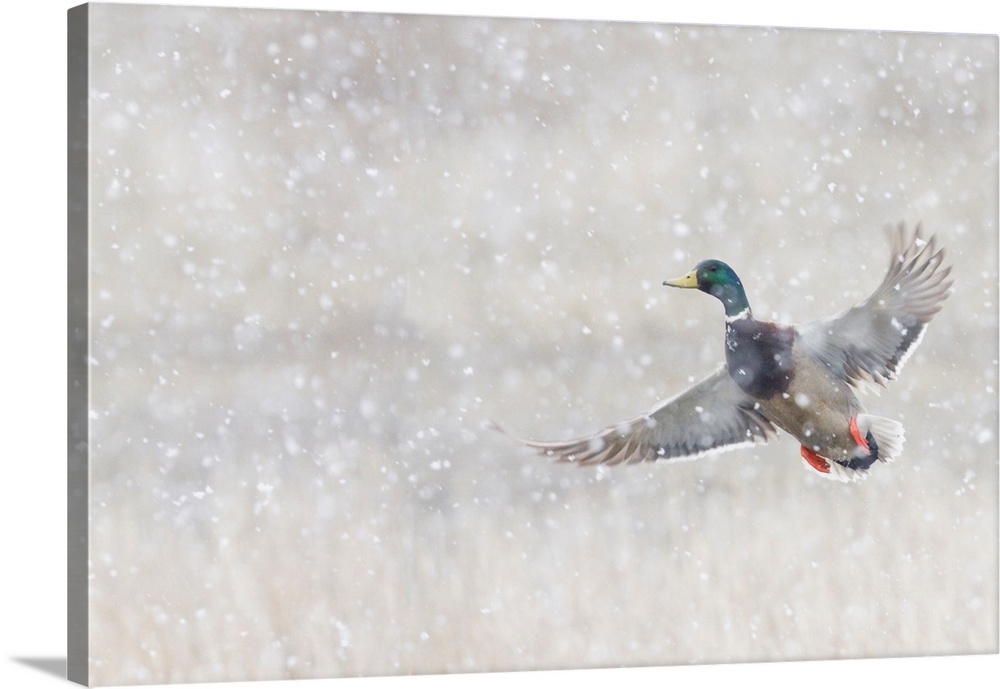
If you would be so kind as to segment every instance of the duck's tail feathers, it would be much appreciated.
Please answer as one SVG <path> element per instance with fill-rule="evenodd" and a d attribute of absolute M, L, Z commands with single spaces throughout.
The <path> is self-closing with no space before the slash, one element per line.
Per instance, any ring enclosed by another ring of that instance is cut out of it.
<path fill-rule="evenodd" d="M 867 453 L 863 448 L 856 448 L 856 455 L 849 461 L 826 461 L 827 470 L 820 475 L 826 478 L 847 482 L 852 482 L 867 478 L 874 461 L 890 462 L 896 459 L 901 453 L 904 440 L 904 432 L 902 424 L 893 420 L 866 414 L 858 414 L 855 420 L 858 433 L 856 436 L 866 440 L 868 447 Z M 815 464 L 809 463 L 815 468 Z"/>
<path fill-rule="evenodd" d="M 857 419 L 857 425 L 863 437 L 871 432 L 877 446 L 878 460 L 885 462 L 890 462 L 894 460 L 901 454 L 904 441 L 904 429 L 901 423 L 894 420 L 867 414 L 858 414 Z"/>

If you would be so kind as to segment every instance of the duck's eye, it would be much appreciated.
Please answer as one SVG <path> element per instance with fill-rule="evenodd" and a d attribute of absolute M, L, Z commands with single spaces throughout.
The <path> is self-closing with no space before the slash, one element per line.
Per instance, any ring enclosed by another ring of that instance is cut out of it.
<path fill-rule="evenodd" d="M 709 271 L 714 273 L 718 271 L 718 267 L 714 265 L 713 265 L 709 267 Z"/>

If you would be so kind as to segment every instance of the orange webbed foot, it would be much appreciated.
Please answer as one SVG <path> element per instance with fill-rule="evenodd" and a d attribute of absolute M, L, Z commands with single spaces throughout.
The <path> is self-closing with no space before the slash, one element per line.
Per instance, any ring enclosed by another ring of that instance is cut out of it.
<path fill-rule="evenodd" d="M 828 461 L 809 448 L 802 444 L 801 449 L 801 454 L 808 464 L 821 473 L 830 473 L 830 466 Z"/>
<path fill-rule="evenodd" d="M 857 423 L 857 416 L 850 418 L 849 429 L 852 437 L 859 446 L 866 452 L 870 452 L 869 444 L 865 438 L 860 433 Z"/>

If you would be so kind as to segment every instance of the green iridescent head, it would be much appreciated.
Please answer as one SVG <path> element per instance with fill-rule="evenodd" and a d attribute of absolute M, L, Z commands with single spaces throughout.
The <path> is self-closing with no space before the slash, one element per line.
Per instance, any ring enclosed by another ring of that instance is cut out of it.
<path fill-rule="evenodd" d="M 714 259 L 710 259 L 699 262 L 692 271 L 685 275 L 674 279 L 664 281 L 663 285 L 681 288 L 697 289 L 715 297 L 723 303 L 726 315 L 730 317 L 738 316 L 745 312 L 749 314 L 749 304 L 742 284 L 736 273 L 727 263 Z"/>

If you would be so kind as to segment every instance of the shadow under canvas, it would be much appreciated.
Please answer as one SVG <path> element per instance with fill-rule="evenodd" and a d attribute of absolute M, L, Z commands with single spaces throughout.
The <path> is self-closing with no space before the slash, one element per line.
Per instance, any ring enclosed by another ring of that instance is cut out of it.
<path fill-rule="evenodd" d="M 15 657 L 11 659 L 22 664 L 36 669 L 42 672 L 62 678 L 66 678 L 67 657 Z"/>

